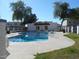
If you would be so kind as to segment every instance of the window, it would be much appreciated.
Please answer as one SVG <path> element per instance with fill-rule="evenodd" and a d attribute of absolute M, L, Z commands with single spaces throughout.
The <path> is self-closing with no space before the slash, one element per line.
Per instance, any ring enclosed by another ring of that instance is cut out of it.
<path fill-rule="evenodd" d="M 48 26 L 45 26 L 45 30 L 48 30 Z"/>

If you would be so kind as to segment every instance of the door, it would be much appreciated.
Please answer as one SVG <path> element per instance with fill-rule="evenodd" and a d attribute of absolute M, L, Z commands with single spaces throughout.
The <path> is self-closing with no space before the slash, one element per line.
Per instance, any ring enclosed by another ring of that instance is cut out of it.
<path fill-rule="evenodd" d="M 45 26 L 45 30 L 48 30 L 48 26 Z"/>
<path fill-rule="evenodd" d="M 40 27 L 38 26 L 36 26 L 36 31 L 39 31 L 40 29 Z"/>

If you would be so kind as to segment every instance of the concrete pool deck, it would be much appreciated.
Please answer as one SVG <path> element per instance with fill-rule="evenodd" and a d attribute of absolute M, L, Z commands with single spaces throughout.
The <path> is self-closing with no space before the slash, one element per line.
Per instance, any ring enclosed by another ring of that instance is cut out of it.
<path fill-rule="evenodd" d="M 49 33 L 49 39 L 47 41 L 39 42 L 17 42 L 16 44 L 12 44 L 8 47 L 7 51 L 8 50 L 10 54 L 7 58 L 8 59 L 33 59 L 36 57 L 34 55 L 38 53 L 43 53 L 55 50 L 65 48 L 71 46 L 75 43 L 74 41 L 68 38 L 63 36 L 64 34 L 60 32 L 57 32 L 53 34 Z M 11 36 L 12 36 L 12 35 L 11 34 Z M 9 35 L 9 37 L 10 37 L 10 36 Z"/>
<path fill-rule="evenodd" d="M 17 33 L 10 33 L 12 34 L 7 34 L 6 36 L 7 38 L 10 37 L 16 36 L 21 34 Z"/>

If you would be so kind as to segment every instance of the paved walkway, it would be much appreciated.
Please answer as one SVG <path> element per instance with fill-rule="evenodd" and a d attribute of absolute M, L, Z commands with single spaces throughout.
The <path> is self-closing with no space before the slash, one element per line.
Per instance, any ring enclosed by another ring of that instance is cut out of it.
<path fill-rule="evenodd" d="M 33 59 L 36 57 L 34 55 L 38 53 L 43 53 L 51 51 L 58 49 L 65 48 L 73 45 L 75 42 L 68 38 L 63 36 L 63 33 L 57 32 L 53 34 L 51 34 L 50 32 L 48 41 L 38 42 L 24 42 L 26 43 L 22 42 L 24 43 L 21 42 L 13 44 L 8 47 L 8 52 L 9 50 L 10 54 L 7 58 L 8 59 Z"/>

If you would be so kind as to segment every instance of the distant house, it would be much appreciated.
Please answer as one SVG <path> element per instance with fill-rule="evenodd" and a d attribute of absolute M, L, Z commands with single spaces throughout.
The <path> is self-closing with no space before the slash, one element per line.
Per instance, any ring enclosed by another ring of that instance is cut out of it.
<path fill-rule="evenodd" d="M 22 26 L 20 22 L 7 22 L 7 30 L 9 30 L 11 32 L 18 32 L 23 31 L 24 27 Z"/>
<path fill-rule="evenodd" d="M 56 31 L 59 31 L 59 27 L 60 25 L 56 23 L 50 22 L 35 22 L 37 23 L 33 23 L 27 24 L 28 29 L 26 30 L 31 31 L 54 31 L 52 30 Z"/>

